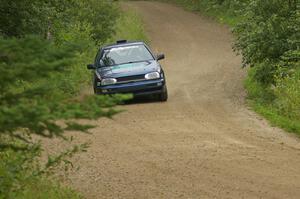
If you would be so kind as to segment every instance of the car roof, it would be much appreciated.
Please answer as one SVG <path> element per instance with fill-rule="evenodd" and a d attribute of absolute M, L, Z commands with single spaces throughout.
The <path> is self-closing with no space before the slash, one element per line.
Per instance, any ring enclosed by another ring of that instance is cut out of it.
<path fill-rule="evenodd" d="M 103 49 L 110 49 L 116 47 L 130 46 L 135 45 L 145 45 L 145 43 L 141 41 L 129 41 L 129 42 L 125 40 L 122 40 L 118 41 L 116 43 L 107 45 L 102 48 Z"/>

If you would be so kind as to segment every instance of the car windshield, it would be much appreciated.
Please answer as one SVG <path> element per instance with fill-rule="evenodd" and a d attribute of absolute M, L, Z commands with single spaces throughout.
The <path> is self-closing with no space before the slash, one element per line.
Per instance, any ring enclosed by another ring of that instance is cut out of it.
<path fill-rule="evenodd" d="M 101 59 L 102 60 L 104 65 L 107 66 L 119 65 L 128 63 L 141 62 L 146 61 L 153 60 L 153 57 L 147 48 L 143 45 L 134 45 L 132 46 L 128 46 L 116 47 L 109 49 L 105 50 Z"/>

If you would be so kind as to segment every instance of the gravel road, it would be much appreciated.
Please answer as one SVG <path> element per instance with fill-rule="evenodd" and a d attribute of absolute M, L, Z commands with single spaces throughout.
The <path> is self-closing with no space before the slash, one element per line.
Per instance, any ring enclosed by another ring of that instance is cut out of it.
<path fill-rule="evenodd" d="M 151 40 L 151 46 L 154 51 L 166 53 L 166 59 L 161 62 L 165 69 L 169 91 L 169 101 L 165 103 L 143 100 L 120 107 L 128 110 L 118 115 L 112 120 L 106 119 L 90 122 L 99 126 L 92 130 L 92 136 L 74 132 L 76 140 L 93 142 L 88 152 L 77 155 L 74 159 L 74 164 L 80 166 L 80 170 L 72 171 L 67 181 L 71 186 L 80 191 L 88 198 L 157 199 L 164 199 L 187 198 L 193 199 L 208 198 L 274 198 L 283 199 L 300 198 L 300 140 L 294 136 L 271 126 L 264 120 L 248 109 L 245 104 L 245 92 L 243 88 L 243 80 L 245 76 L 245 69 L 241 69 L 241 58 L 231 50 L 232 36 L 228 28 L 204 17 L 191 13 L 172 5 L 155 2 L 130 2 L 123 5 L 137 10 L 142 16 L 146 26 L 146 30 Z M 64 146 L 58 141 L 52 141 L 46 144 L 50 151 Z"/>

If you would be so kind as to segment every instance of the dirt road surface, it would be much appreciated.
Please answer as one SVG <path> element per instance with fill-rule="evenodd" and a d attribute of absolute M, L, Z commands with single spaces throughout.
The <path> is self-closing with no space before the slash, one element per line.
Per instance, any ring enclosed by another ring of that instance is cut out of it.
<path fill-rule="evenodd" d="M 183 10 L 175 6 L 156 2 L 132 2 L 124 5 L 137 10 L 143 17 L 152 47 L 156 52 L 165 52 L 166 60 L 162 62 L 167 76 L 169 92 L 169 101 L 165 103 L 140 101 L 120 107 L 127 111 L 116 116 L 114 120 L 102 119 L 90 123 L 99 125 L 92 130 L 93 134 L 89 135 L 74 133 L 77 140 L 93 142 L 87 153 L 78 154 L 74 159 L 74 164 L 80 166 L 80 170 L 72 171 L 68 179 L 68 183 L 88 198 L 157 199 L 164 199 L 187 198 L 191 199 L 206 198 L 272 198 L 285 199 L 300 198 L 300 144 L 299 139 L 276 128 L 272 127 L 254 113 L 246 108 L 244 97 L 243 80 L 245 76 L 245 70 L 241 68 L 241 59 L 233 53 L 231 47 L 232 37 L 228 28 L 204 17 Z M 63 144 L 58 142 L 49 144 L 50 151 L 62 148 Z"/>

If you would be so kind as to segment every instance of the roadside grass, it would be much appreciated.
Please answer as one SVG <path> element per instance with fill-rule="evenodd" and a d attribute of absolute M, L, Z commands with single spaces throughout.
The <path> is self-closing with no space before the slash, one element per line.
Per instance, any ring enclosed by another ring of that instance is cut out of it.
<path fill-rule="evenodd" d="M 207 16 L 218 21 L 219 23 L 228 25 L 228 26 L 232 27 L 239 22 L 242 21 L 242 17 L 236 13 L 235 12 L 234 10 L 222 7 L 223 6 L 211 6 L 210 2 L 206 0 L 202 1 L 179 0 L 154 0 L 152 1 L 157 1 L 175 4 L 180 6 L 189 11 L 205 16 Z"/>
<path fill-rule="evenodd" d="M 247 91 L 247 101 L 249 106 L 255 111 L 264 117 L 269 121 L 272 126 L 277 126 L 289 132 L 294 133 L 300 136 L 300 119 L 299 115 L 300 115 L 299 109 L 293 107 L 291 108 L 282 107 L 284 102 L 280 99 L 285 99 L 289 97 L 283 92 L 278 92 L 277 97 L 273 89 L 269 87 L 265 87 L 260 84 L 255 80 L 253 76 L 255 73 L 255 68 L 250 68 L 248 72 L 248 77 L 244 80 L 244 85 Z M 285 103 L 290 107 L 291 102 Z M 285 89 L 290 90 L 289 86 Z M 300 84 L 298 83 L 298 84 L 300 88 Z"/>
<path fill-rule="evenodd" d="M 276 126 L 281 128 L 287 131 L 288 132 L 298 134 L 296 135 L 300 136 L 300 124 L 299 120 L 290 118 L 282 115 L 278 110 L 278 109 L 271 104 L 269 105 L 264 103 L 260 103 L 255 100 L 256 99 L 253 100 L 249 99 L 248 102 L 252 109 L 264 117 L 269 121 L 272 126 Z"/>
<path fill-rule="evenodd" d="M 116 32 L 112 38 L 109 42 L 109 43 L 113 43 L 118 40 L 125 39 L 129 41 L 143 41 L 149 45 L 150 41 L 145 32 L 145 30 L 143 22 L 140 15 L 134 10 L 130 9 L 126 9 L 128 10 L 124 10 L 120 11 L 122 12 L 121 16 L 117 21 L 116 28 Z"/>
<path fill-rule="evenodd" d="M 33 159 L 33 157 L 37 157 L 39 153 L 34 150 L 29 152 L 21 151 L 10 150 L 0 151 L 0 199 L 71 199 L 79 199 L 83 198 L 80 194 L 73 190 L 68 187 L 61 184 L 50 176 L 48 175 L 39 175 L 38 172 L 40 168 L 41 168 L 37 158 Z M 7 137 L 0 136 L 3 141 Z M 32 161 L 28 161 L 29 158 Z"/>
<path fill-rule="evenodd" d="M 72 199 L 82 199 L 84 198 L 80 194 L 73 190 L 65 186 L 63 186 L 59 184 L 48 179 L 44 179 L 39 178 L 41 179 L 35 179 L 31 181 L 26 181 L 27 184 L 23 190 L 15 195 L 14 199 Z"/>

